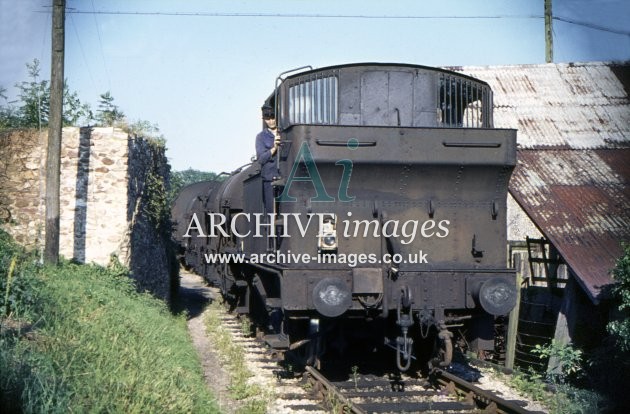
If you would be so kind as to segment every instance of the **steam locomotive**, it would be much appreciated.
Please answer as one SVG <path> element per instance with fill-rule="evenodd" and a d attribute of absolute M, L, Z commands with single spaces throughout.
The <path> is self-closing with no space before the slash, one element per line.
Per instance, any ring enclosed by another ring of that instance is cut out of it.
<path fill-rule="evenodd" d="M 316 69 L 306 67 L 280 74 L 272 94 L 263 102 L 274 110 L 282 143 L 274 159 L 279 173 L 272 183 L 275 196 L 273 211 L 264 211 L 261 166 L 257 161 L 238 169 L 223 180 L 198 183 L 183 189 L 173 207 L 174 231 L 185 265 L 220 287 L 237 312 L 248 314 L 261 326 L 265 342 L 281 354 L 288 349 L 300 355 L 305 364 L 318 365 L 329 353 L 353 351 L 357 347 L 378 344 L 393 348 L 398 369 L 408 370 L 413 359 L 429 359 L 430 363 L 446 367 L 452 360 L 454 330 L 460 333 L 472 351 L 493 349 L 493 317 L 507 314 L 516 303 L 515 272 L 507 267 L 506 202 L 508 182 L 516 161 L 516 130 L 493 128 L 491 88 L 485 82 L 451 71 L 415 65 L 369 63 L 341 65 Z M 428 342 L 431 356 L 420 355 Z"/>

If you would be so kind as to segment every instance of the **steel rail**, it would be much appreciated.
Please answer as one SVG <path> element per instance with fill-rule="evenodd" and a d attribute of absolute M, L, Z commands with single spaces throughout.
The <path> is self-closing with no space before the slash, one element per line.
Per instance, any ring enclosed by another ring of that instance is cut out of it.
<path fill-rule="evenodd" d="M 430 373 L 429 378 L 443 386 L 452 393 L 458 393 L 465 396 L 470 405 L 476 403 L 477 407 L 483 409 L 485 413 L 510 414 L 530 414 L 534 413 L 513 402 L 501 398 L 489 391 L 481 389 L 473 384 L 443 370 L 435 367 Z M 310 366 L 305 366 L 305 378 L 308 378 L 314 386 L 314 391 L 320 394 L 321 399 L 331 401 L 335 401 L 343 405 L 343 413 L 367 414 L 367 411 L 351 401 L 339 388 L 332 383 L 322 374 L 314 368 Z"/>
<path fill-rule="evenodd" d="M 464 394 L 472 393 L 472 398 L 477 401 L 485 405 L 487 409 L 493 410 L 498 413 L 531 414 L 532 412 L 510 401 L 505 400 L 493 394 L 489 391 L 484 390 L 454 375 L 444 371 L 438 368 L 434 368 L 431 372 L 430 376 L 434 376 L 435 379 L 446 386 L 451 383 Z"/>
<path fill-rule="evenodd" d="M 314 368 L 310 366 L 306 366 L 305 368 L 306 372 L 324 389 L 319 389 L 316 391 L 320 391 L 324 397 L 328 394 L 332 394 L 340 403 L 344 405 L 344 409 L 350 410 L 348 411 L 341 411 L 345 413 L 347 412 L 357 414 L 367 414 L 367 412 L 362 409 L 351 402 L 340 392 L 336 386 L 330 382 L 319 372 Z"/>

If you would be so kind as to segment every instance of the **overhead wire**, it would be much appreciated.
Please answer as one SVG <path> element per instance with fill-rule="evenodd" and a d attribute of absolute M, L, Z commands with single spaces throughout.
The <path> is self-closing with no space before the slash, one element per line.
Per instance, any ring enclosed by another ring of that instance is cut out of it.
<path fill-rule="evenodd" d="M 621 35 L 630 36 L 630 31 L 626 31 L 622 30 L 614 29 L 599 25 L 587 22 L 579 21 L 558 16 L 553 16 L 553 20 L 561 21 L 567 23 L 581 26 L 596 30 L 617 34 Z"/>
<path fill-rule="evenodd" d="M 97 86 L 93 76 L 87 59 L 81 42 L 79 34 L 77 30 L 76 25 L 72 16 L 70 16 L 70 20 L 79 45 L 80 50 L 89 75 L 93 85 L 96 89 Z"/>
<path fill-rule="evenodd" d="M 52 24 L 52 19 L 46 19 L 46 30 L 43 31 L 43 35 L 41 51 L 40 56 L 40 61 L 43 61 L 44 57 L 44 53 L 49 49 L 47 48 L 46 47 L 46 41 L 52 30 L 51 28 Z"/>
<path fill-rule="evenodd" d="M 283 18 L 328 18 L 351 19 L 490 19 L 513 18 L 542 18 L 542 15 L 501 15 L 485 16 L 481 15 L 471 16 L 464 16 L 450 15 L 442 16 L 436 15 L 432 16 L 412 15 L 374 15 L 352 14 L 319 14 L 297 13 L 273 13 L 251 12 L 240 13 L 228 12 L 165 12 L 125 11 L 90 11 L 74 10 L 67 13 L 83 14 L 127 15 L 175 16 L 188 17 L 260 17 Z"/>
<path fill-rule="evenodd" d="M 376 15 L 354 14 L 319 14 L 297 13 L 272 13 L 250 12 L 239 13 L 229 12 L 165 12 L 155 11 L 151 12 L 143 11 L 96 11 L 72 10 L 67 13 L 80 14 L 124 15 L 151 16 L 199 17 L 232 17 L 236 18 L 243 17 L 282 18 L 316 18 L 339 19 L 397 19 L 402 20 L 406 19 L 410 20 L 419 19 L 531 19 L 543 19 L 544 15 L 474 15 L 470 16 L 448 15 L 432 15 L 428 16 L 418 15 Z M 630 36 L 630 31 L 611 28 L 605 26 L 587 22 L 575 20 L 560 16 L 553 16 L 552 19 L 597 30 L 626 36 Z"/>
<path fill-rule="evenodd" d="M 93 15 L 99 41 L 100 51 L 107 79 L 108 85 L 108 90 L 111 90 L 111 79 L 108 71 L 107 62 L 105 58 L 102 40 L 99 24 L 97 18 L 96 12 L 94 4 L 94 0 L 91 0 L 92 10 L 94 13 Z"/>

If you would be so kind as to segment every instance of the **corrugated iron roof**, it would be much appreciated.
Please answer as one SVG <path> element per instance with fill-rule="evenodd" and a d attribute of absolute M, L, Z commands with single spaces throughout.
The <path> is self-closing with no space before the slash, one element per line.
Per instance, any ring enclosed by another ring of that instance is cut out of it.
<path fill-rule="evenodd" d="M 621 253 L 621 240 L 630 241 L 630 197 L 628 186 L 630 171 L 630 101 L 628 93 L 628 75 L 630 71 L 630 62 L 620 63 L 581 63 L 451 68 L 490 83 L 494 93 L 494 126 L 498 128 L 513 128 L 518 130 L 517 138 L 519 146 L 518 163 L 510 183 L 510 192 L 543 234 L 551 241 L 573 271 L 581 285 L 596 304 L 606 295 L 605 286 L 612 282 L 610 272 Z"/>
<path fill-rule="evenodd" d="M 518 129 L 518 142 L 521 148 L 534 148 L 547 147 L 580 149 L 630 147 L 630 101 L 622 83 L 614 72 L 621 68 L 627 69 L 628 64 L 594 63 L 566 64 L 555 64 L 449 68 L 486 81 L 492 87 L 494 94 L 494 127 Z"/>
<path fill-rule="evenodd" d="M 573 271 L 581 285 L 595 303 L 606 297 L 606 285 L 613 283 L 610 274 L 616 260 L 622 255 L 621 241 L 630 241 L 630 190 L 628 186 L 630 167 L 630 148 L 620 149 L 579 150 L 563 149 L 529 150 L 524 148 L 518 151 L 518 163 L 510 183 L 510 192 L 521 206 L 556 248 Z"/>

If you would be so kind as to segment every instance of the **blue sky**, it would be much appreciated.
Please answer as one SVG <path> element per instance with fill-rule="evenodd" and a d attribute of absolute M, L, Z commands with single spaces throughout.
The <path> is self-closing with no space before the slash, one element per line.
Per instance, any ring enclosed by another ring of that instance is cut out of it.
<path fill-rule="evenodd" d="M 254 138 L 261 126 L 259 109 L 265 97 L 272 91 L 277 74 L 286 70 L 305 65 L 316 67 L 353 62 L 397 62 L 436 66 L 539 64 L 545 61 L 543 0 L 340 1 L 282 0 L 269 1 L 239 0 L 194 1 L 138 0 L 67 0 L 65 76 L 71 88 L 96 109 L 99 94 L 110 91 L 116 103 L 132 121 L 142 119 L 157 123 L 167 139 L 168 156 L 174 169 L 193 168 L 215 172 L 228 171 L 248 162 L 254 152 Z M 554 0 L 553 15 L 572 21 L 623 32 L 619 34 L 556 20 L 554 24 L 554 62 L 630 60 L 630 2 L 626 0 Z M 8 89 L 9 95 L 15 94 L 14 84 L 27 78 L 25 64 L 35 58 L 42 62 L 42 76 L 49 79 L 50 45 L 50 0 L 0 0 L 0 85 Z"/>

